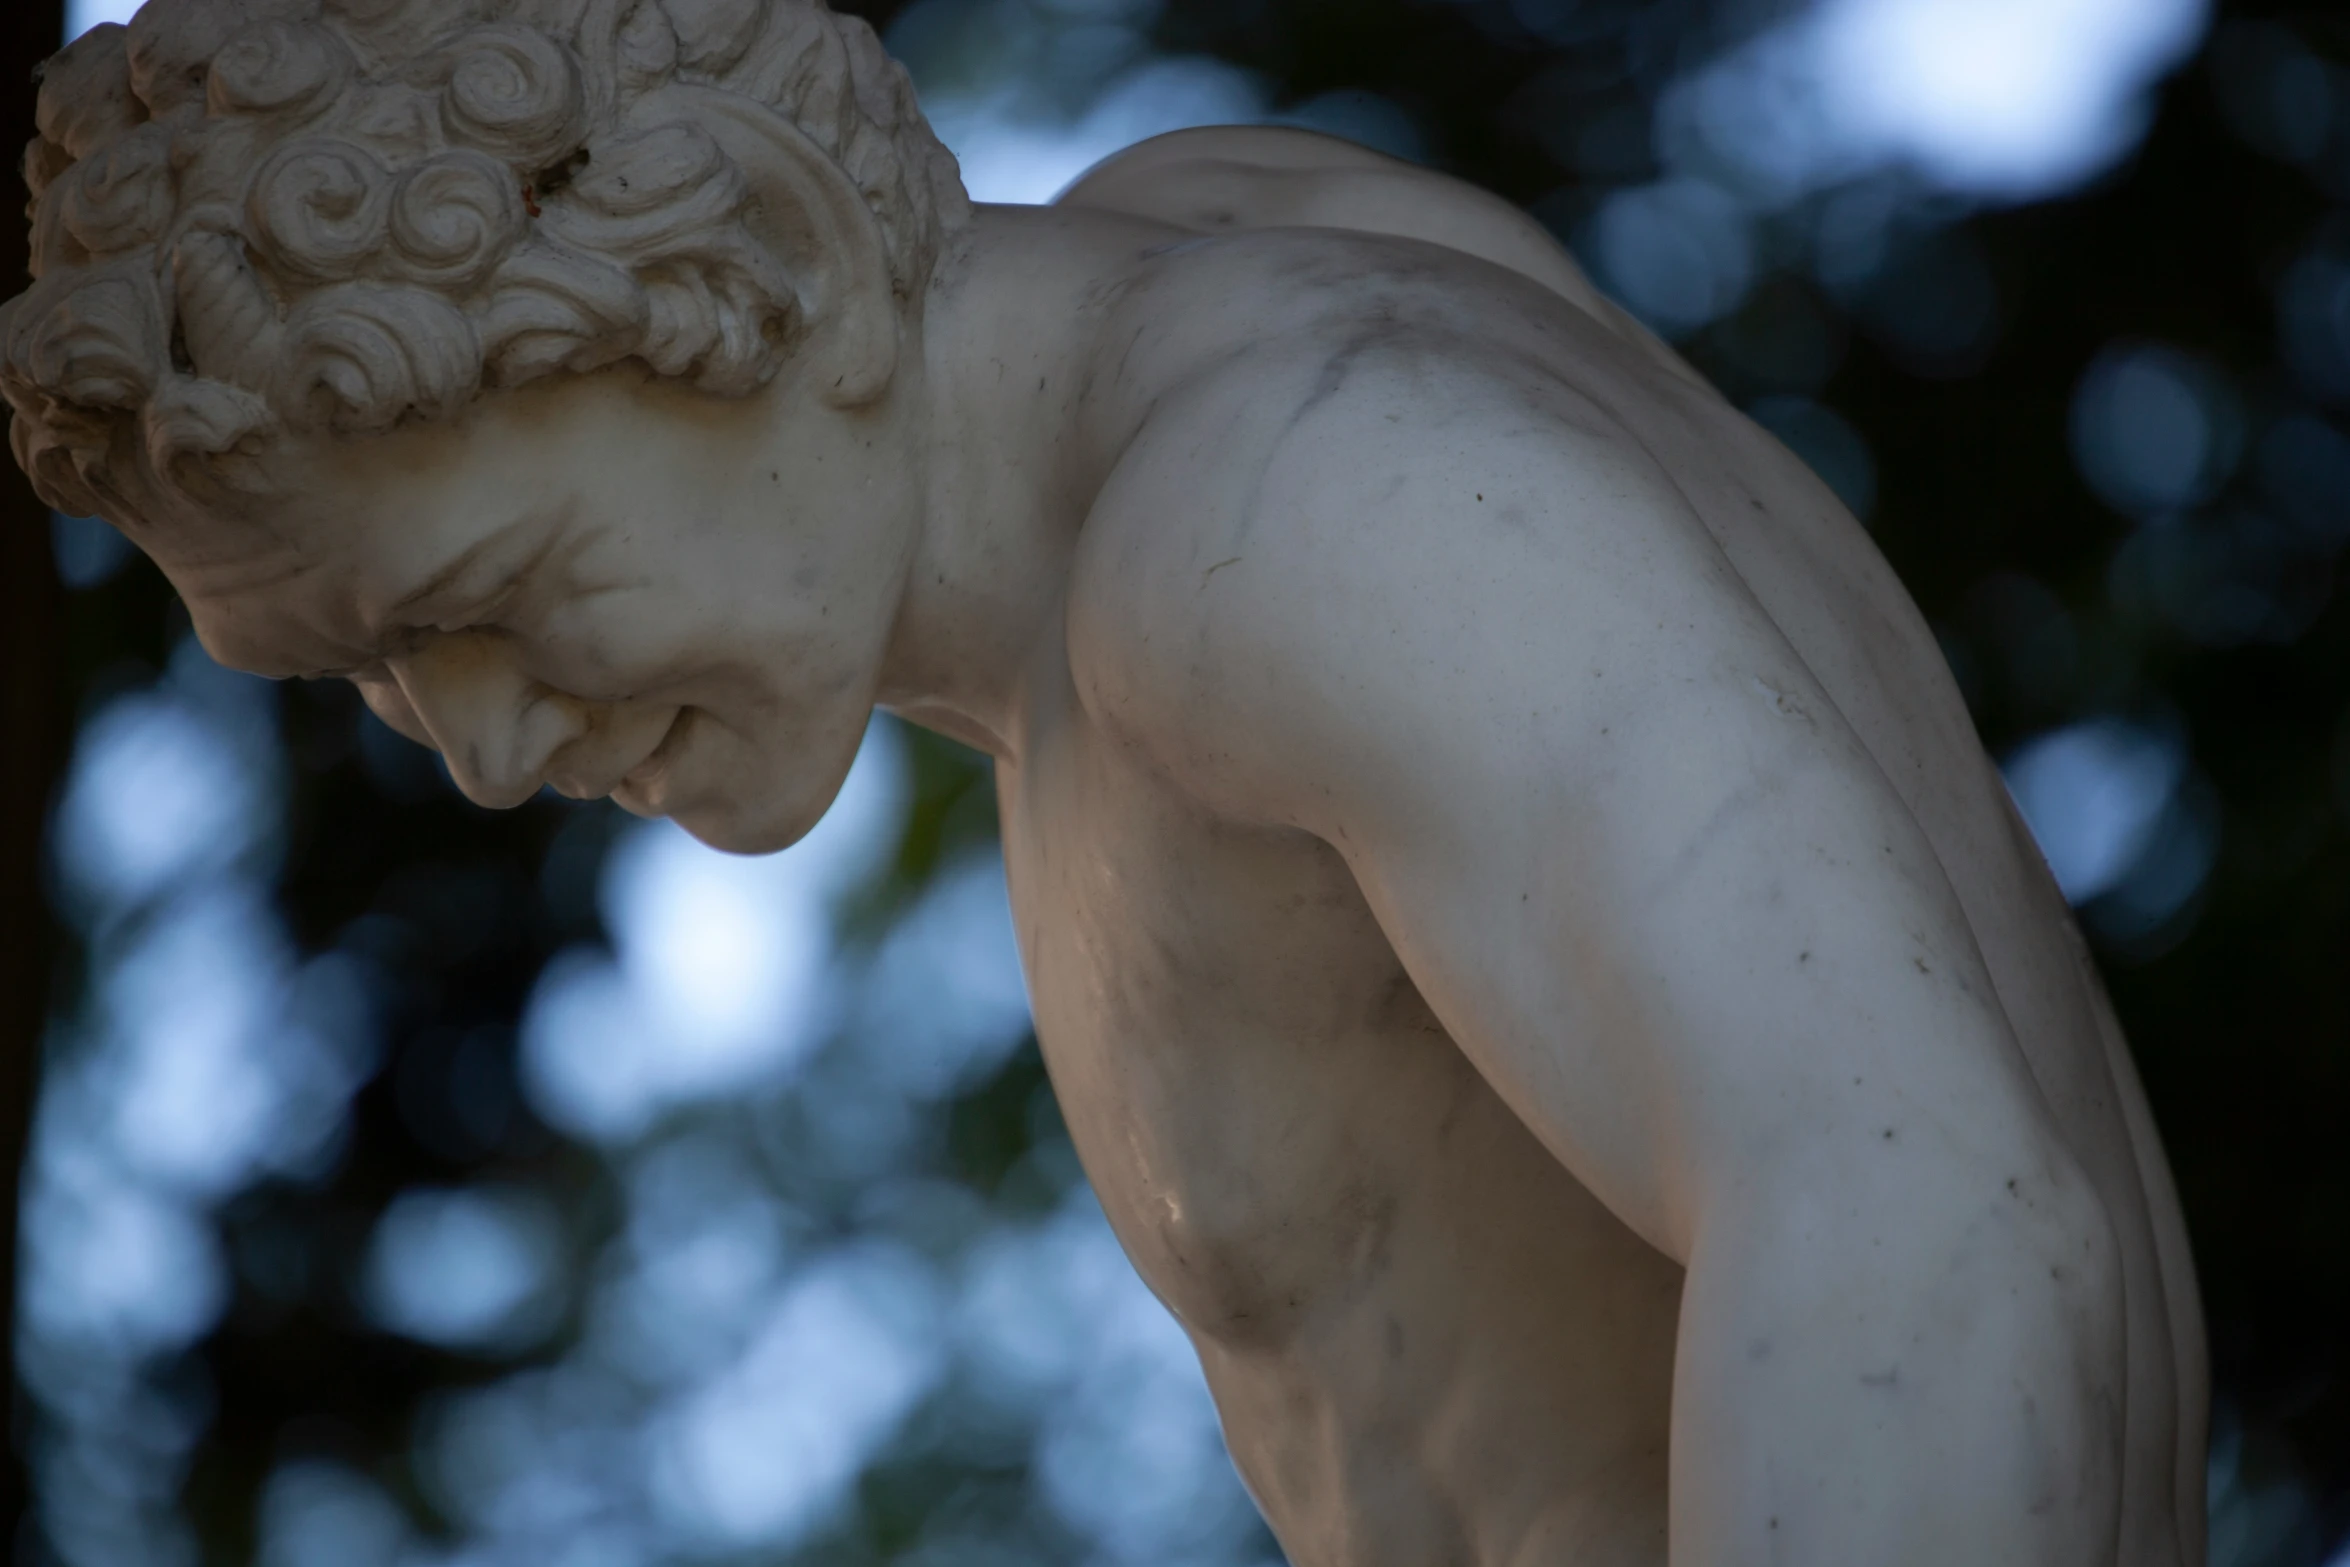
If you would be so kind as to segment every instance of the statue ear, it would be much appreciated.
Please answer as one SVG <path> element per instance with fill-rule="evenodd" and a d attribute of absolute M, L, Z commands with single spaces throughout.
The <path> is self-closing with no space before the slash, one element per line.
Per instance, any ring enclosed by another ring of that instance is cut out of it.
<path fill-rule="evenodd" d="M 754 235 L 790 265 L 804 316 L 815 324 L 812 335 L 798 351 L 829 402 L 838 407 L 861 407 L 881 398 L 893 378 L 900 352 L 900 318 L 890 259 L 882 230 L 863 194 L 841 166 L 779 112 L 745 97 L 708 89 L 672 89 L 691 93 L 692 105 L 680 116 L 704 128 L 746 174 L 752 193 L 746 220 Z"/>

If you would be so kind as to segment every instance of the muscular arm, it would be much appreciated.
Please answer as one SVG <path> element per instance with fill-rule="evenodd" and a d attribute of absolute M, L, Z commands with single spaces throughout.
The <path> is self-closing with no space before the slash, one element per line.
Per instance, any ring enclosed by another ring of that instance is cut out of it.
<path fill-rule="evenodd" d="M 2054 1133 L 1942 868 L 1893 789 L 1665 477 L 1586 409 L 1464 376 L 1436 384 L 1359 371 L 1294 426 L 1226 518 L 1207 497 L 1215 570 L 1155 576 L 1184 584 L 1128 623 L 1163 651 L 1095 693 L 1104 710 L 1170 714 L 1149 742 L 1221 812 L 1319 835 L 1342 853 L 1414 980 L 1460 1047 L 1556 1156 L 1631 1227 L 1687 1268 L 1672 1412 L 1671 1535 L 1674 1567 L 1759 1563 L 2081 1567 L 2111 1561 L 2118 1520 L 2123 1341 L 2118 1262 L 2104 1211 Z M 1151 578 L 1153 541 L 1098 567 Z"/>

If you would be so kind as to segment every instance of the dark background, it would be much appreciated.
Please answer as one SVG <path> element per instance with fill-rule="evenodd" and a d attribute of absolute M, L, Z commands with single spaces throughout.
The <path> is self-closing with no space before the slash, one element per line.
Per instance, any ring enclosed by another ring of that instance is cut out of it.
<path fill-rule="evenodd" d="M 2159 898 L 2126 880 L 2082 910 L 2161 1124 L 2191 1228 L 2210 1325 L 2227 1483 L 2218 1561 L 2317 1567 L 2350 1539 L 2350 608 L 2335 591 L 2350 499 L 2350 18 L 2338 6 L 2225 4 L 2200 54 L 2168 81 L 2137 152 L 2081 190 L 2017 205 L 1916 196 L 1871 265 L 1856 272 L 1822 254 L 1814 202 L 1768 224 L 1744 303 L 1679 344 L 1733 399 L 1788 419 L 1789 441 L 1864 497 L 1875 537 L 1941 634 L 1995 756 L 2075 722 L 2113 716 L 2174 739 L 2189 762 L 2160 832 L 2202 846 L 2186 893 Z M 368 1326 L 343 1288 L 373 1217 L 401 1189 L 495 1174 L 560 1190 L 590 1230 L 613 1203 L 604 1166 L 518 1105 L 484 1138 L 433 1137 L 404 1102 L 455 1034 L 480 1033 L 510 1099 L 514 1023 L 543 963 L 597 925 L 591 902 L 548 893 L 548 848 L 610 833 L 607 819 L 551 801 L 496 818 L 371 763 L 357 704 L 342 691 L 293 686 L 275 697 L 290 769 L 277 902 L 305 951 L 381 931 L 383 1056 L 331 1167 L 242 1190 L 218 1215 L 238 1271 L 226 1315 L 183 1357 L 145 1370 L 161 1388 L 200 1387 L 201 1435 L 180 1463 L 178 1497 L 207 1563 L 249 1560 L 261 1482 L 287 1455 L 319 1450 L 375 1476 L 433 1532 L 433 1501 L 402 1468 L 416 1413 L 434 1389 L 504 1375 L 499 1358 L 431 1350 Z M 1275 107 L 1360 89 L 1404 111 L 1429 161 L 1524 203 L 1585 247 L 1607 196 L 1660 176 L 1647 117 L 1666 84 L 1771 19 L 1758 7 L 1691 0 L 1537 8 L 1495 0 L 1177 0 L 1152 25 L 1158 48 L 1217 57 L 1254 72 Z M 48 521 L 10 469 L 1 524 L 0 1010 L 0 1155 L 21 1148 L 34 1066 L 84 999 L 84 936 L 55 921 L 37 834 L 65 763 L 71 721 L 163 671 L 186 621 L 143 565 L 68 594 L 50 568 Z M 2100 357 L 2152 343 L 2228 381 L 2236 454 L 2189 505 L 2137 517 L 2083 474 L 2077 398 Z M 864 918 L 886 922 L 958 844 L 988 832 L 985 776 L 951 746 L 918 743 L 915 806 Z M 1037 1135 L 1040 1074 L 1030 1051 L 946 1109 L 937 1168 L 991 1198 Z M 855 1520 L 808 1560 L 897 1560 L 970 1477 L 931 1457 L 869 1475 Z M 0 22 L 0 121 L 30 129 L 29 65 L 57 40 L 58 19 L 22 2 Z M 25 1508 L 22 1470 L 6 1472 L 26 1560 L 69 1560 Z M 14 1432 L 20 1457 L 47 1452 L 48 1404 L 19 1394 Z M 295 1284 L 259 1287 L 261 1255 L 297 1257 Z M 0 267 L 21 268 L 22 235 L 0 225 Z M 886 31 L 901 6 L 853 5 Z M 1820 436 L 1807 407 L 1841 417 Z M 1009 1461 L 987 1483 L 1017 1489 Z"/>

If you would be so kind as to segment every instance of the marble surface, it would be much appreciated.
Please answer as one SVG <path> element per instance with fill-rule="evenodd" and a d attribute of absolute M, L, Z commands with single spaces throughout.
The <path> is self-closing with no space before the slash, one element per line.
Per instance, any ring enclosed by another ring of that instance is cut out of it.
<path fill-rule="evenodd" d="M 1041 1042 L 1079 1150 L 1122 1244 L 1200 1350 L 1242 1473 L 1299 1567 L 2200 1562 L 2206 1367 L 2187 1239 L 2128 1052 L 2062 901 L 1983 753 L 1926 625 L 1861 528 L 1814 475 L 1595 291 L 1541 229 L 1483 192 L 1318 136 L 1241 128 L 1180 134 L 1113 159 L 1051 208 L 974 208 L 871 34 L 800 0 L 160 0 L 52 63 L 31 156 L 37 283 L 0 311 L 0 370 L 17 456 L 55 506 L 107 516 L 163 567 L 221 661 L 281 677 L 344 677 L 490 807 L 554 788 L 618 801 L 745 853 L 793 842 L 831 801 L 876 704 L 995 757 L 1008 867 Z"/>

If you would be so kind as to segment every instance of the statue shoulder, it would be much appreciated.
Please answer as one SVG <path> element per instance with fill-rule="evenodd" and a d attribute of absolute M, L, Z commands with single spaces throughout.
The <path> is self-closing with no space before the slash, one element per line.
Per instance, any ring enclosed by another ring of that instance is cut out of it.
<path fill-rule="evenodd" d="M 1653 361 L 1691 380 L 1701 379 L 1675 353 L 1603 295 L 1544 227 L 1511 203 L 1466 181 L 1327 135 L 1282 126 L 1215 126 L 1174 132 L 1137 144 L 1098 164 L 1059 197 L 1056 204 L 1142 217 L 1205 234 L 1232 234 L 1268 228 L 1331 229 L 1415 240 L 1476 257 L 1535 281 L 1598 320 Z"/>
<path fill-rule="evenodd" d="M 1276 825 L 1300 780 L 1297 764 L 1325 753 L 1299 738 L 1422 680 L 1432 660 L 1453 671 L 1461 700 L 1543 669 L 1551 685 L 1588 663 L 1590 618 L 1564 608 L 1603 588 L 1589 562 L 1635 536 L 1640 570 L 1699 580 L 1717 568 L 1712 543 L 1669 479 L 1590 394 L 1442 326 L 1333 312 L 1173 390 L 1123 453 L 1091 510 L 1071 573 L 1065 642 L 1076 691 L 1090 717 L 1221 816 Z"/>

